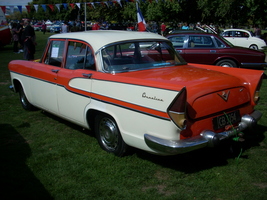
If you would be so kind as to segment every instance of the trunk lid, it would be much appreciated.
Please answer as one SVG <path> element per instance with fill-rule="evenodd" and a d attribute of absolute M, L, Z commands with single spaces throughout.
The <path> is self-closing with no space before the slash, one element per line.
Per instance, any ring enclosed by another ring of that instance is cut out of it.
<path fill-rule="evenodd" d="M 120 80 L 130 82 L 132 79 L 134 83 L 138 82 L 134 79 L 140 78 L 143 82 L 139 81 L 140 85 L 143 85 L 157 87 L 165 89 L 180 91 L 185 86 L 187 90 L 188 113 L 190 118 L 195 119 L 234 108 L 247 103 L 250 101 L 250 96 L 249 92 L 244 85 L 243 81 L 236 77 L 228 74 L 208 69 L 199 68 L 189 65 L 184 66 L 160 68 L 148 70 L 116 74 L 116 76 L 122 76 Z"/>

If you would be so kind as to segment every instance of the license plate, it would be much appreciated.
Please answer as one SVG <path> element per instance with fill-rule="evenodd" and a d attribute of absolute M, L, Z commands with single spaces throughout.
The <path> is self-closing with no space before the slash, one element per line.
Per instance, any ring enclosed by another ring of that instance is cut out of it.
<path fill-rule="evenodd" d="M 217 130 L 225 127 L 225 126 L 234 124 L 240 121 L 241 119 L 240 114 L 238 109 L 237 111 L 236 111 L 229 113 L 213 118 L 213 126 L 214 130 Z"/>

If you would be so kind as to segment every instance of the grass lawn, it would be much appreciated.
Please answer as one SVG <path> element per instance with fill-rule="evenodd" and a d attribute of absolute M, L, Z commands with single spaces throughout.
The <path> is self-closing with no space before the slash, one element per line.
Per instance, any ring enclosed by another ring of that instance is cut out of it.
<path fill-rule="evenodd" d="M 0 182 L 1 186 L 0 193 L 0 199 L 56 199 L 60 200 L 69 199 L 87 200 L 96 199 L 123 199 L 127 200 L 134 199 L 166 199 L 185 200 L 190 199 L 239 200 L 248 199 L 263 200 L 267 199 L 267 78 L 263 82 L 261 93 L 262 98 L 257 108 L 264 113 L 258 127 L 251 131 L 245 142 L 234 144 L 232 148 L 214 149 L 204 149 L 181 155 L 163 157 L 149 154 L 136 149 L 131 155 L 121 158 L 117 157 L 102 151 L 92 133 L 61 119 L 41 111 L 28 112 L 22 109 L 19 100 L 19 96 L 9 90 L 10 80 L 9 73 L 7 68 L 8 62 L 14 59 L 23 59 L 23 54 L 14 54 L 11 44 L 0 50 L 0 148 Z M 40 32 L 36 32 L 37 36 L 37 49 L 35 57 L 40 58 L 50 32 L 44 35 Z"/>

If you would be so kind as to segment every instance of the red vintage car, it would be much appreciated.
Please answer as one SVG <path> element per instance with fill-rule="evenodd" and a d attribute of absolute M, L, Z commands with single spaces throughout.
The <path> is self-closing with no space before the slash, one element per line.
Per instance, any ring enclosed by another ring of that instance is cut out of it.
<path fill-rule="evenodd" d="M 253 69 L 264 69 L 267 65 L 266 60 L 266 56 L 264 52 L 252 49 L 234 46 L 228 41 L 224 38 L 218 35 L 209 33 L 188 31 L 188 32 L 177 33 L 166 36 L 173 44 L 176 50 L 187 62 L 192 63 L 196 63 L 212 65 L 216 65 L 226 67 L 250 68 Z"/>
<path fill-rule="evenodd" d="M 2 10 L 0 6 L 0 47 L 10 44 L 12 40 L 12 36 L 11 31 L 7 23 L 4 12 Z"/>
<path fill-rule="evenodd" d="M 106 151 L 122 157 L 131 146 L 156 154 L 165 155 L 179 154 L 206 147 L 212 147 L 224 140 L 234 137 L 239 133 L 247 129 L 253 128 L 262 115 L 260 111 L 253 109 L 259 100 L 259 93 L 264 71 L 227 68 L 216 66 L 197 64 L 187 64 L 181 56 L 177 53 L 168 39 L 157 34 L 145 32 L 100 30 L 96 31 L 79 32 L 51 35 L 41 59 L 36 61 L 13 60 L 9 64 L 12 86 L 15 92 L 19 93 L 21 103 L 24 109 L 29 110 L 37 108 L 47 111 L 88 129 L 93 130 L 100 145 Z"/>

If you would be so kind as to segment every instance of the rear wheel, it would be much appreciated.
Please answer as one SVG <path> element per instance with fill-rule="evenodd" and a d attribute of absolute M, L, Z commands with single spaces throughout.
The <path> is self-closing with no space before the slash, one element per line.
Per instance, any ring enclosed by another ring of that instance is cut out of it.
<path fill-rule="evenodd" d="M 35 108 L 28 100 L 26 96 L 22 87 L 20 87 L 19 91 L 20 101 L 22 105 L 22 106 L 25 110 L 29 110 L 30 111 L 35 110 Z"/>
<path fill-rule="evenodd" d="M 232 60 L 228 59 L 224 59 L 219 61 L 215 64 L 218 66 L 227 67 L 237 67 L 236 63 Z"/>
<path fill-rule="evenodd" d="M 95 122 L 95 129 L 96 137 L 101 148 L 110 153 L 112 153 L 116 155 L 117 156 L 123 156 L 126 152 L 128 145 L 124 142 L 122 138 L 118 127 L 114 119 L 107 115 L 97 115 Z"/>

